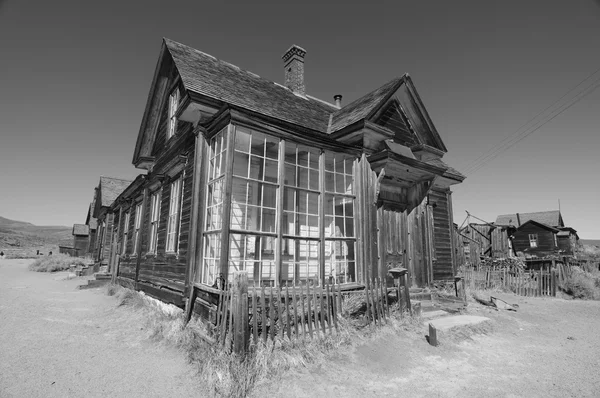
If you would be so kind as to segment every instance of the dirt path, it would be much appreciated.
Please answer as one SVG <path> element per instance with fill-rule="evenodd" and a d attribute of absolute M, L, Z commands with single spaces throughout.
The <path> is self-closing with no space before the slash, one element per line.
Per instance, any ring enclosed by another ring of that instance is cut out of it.
<path fill-rule="evenodd" d="M 169 348 L 150 343 L 145 332 L 140 326 L 144 323 L 127 308 L 115 308 L 115 299 L 105 295 L 98 289 L 88 290 L 76 290 L 76 286 L 85 282 L 80 278 L 65 280 L 67 273 L 50 274 L 29 272 L 26 267 L 31 260 L 0 260 L 0 397 L 15 397 L 192 397 L 198 391 L 192 367 L 187 364 L 183 354 Z"/>
<path fill-rule="evenodd" d="M 519 312 L 496 312 L 477 305 L 470 305 L 470 314 L 492 317 L 494 330 L 489 335 L 479 335 L 467 340 L 451 342 L 438 347 L 429 346 L 425 339 L 425 326 L 419 333 L 411 332 L 405 335 L 384 335 L 347 353 L 342 353 L 331 362 L 290 372 L 276 382 L 264 384 L 254 392 L 256 397 L 265 395 L 293 397 L 377 397 L 385 396 L 434 397 L 600 397 L 600 302 L 569 301 L 560 299 L 538 299 L 499 294 L 495 296 L 520 305 Z"/>

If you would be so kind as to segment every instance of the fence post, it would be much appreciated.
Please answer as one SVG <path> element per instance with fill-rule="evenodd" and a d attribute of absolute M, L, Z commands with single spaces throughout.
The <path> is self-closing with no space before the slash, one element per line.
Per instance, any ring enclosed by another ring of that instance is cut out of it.
<path fill-rule="evenodd" d="M 550 280 L 551 286 L 551 295 L 555 297 L 556 295 L 556 271 L 557 270 L 553 269 L 551 271 L 551 276 Z M 554 263 L 554 260 L 553 261 Z"/>
<path fill-rule="evenodd" d="M 232 287 L 234 318 L 233 316 L 234 326 L 234 331 L 233 335 L 234 341 L 234 352 L 241 355 L 245 354 L 248 346 L 249 334 L 248 311 L 248 278 L 247 271 L 233 271 L 233 283 Z"/>

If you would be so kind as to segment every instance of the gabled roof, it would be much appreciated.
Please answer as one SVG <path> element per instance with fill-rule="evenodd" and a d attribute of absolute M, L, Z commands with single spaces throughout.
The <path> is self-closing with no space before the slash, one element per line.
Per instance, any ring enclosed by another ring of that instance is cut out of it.
<path fill-rule="evenodd" d="M 562 217 L 559 210 L 553 210 L 555 211 L 550 211 L 527 213 L 519 213 L 519 217 L 517 219 L 517 214 L 507 214 L 498 216 L 495 223 L 498 225 L 507 225 L 518 226 L 518 219 L 521 225 L 531 220 L 554 227 L 563 226 Z"/>
<path fill-rule="evenodd" d="M 253 111 L 261 114 L 321 132 L 326 132 L 329 120 L 329 116 L 336 108 L 323 102 L 294 94 L 291 90 L 252 73 L 243 70 L 235 66 L 195 49 L 169 39 L 165 38 L 164 43 L 180 74 L 185 89 L 211 98 L 226 103 Z"/>
<path fill-rule="evenodd" d="M 533 220 L 529 220 L 521 225 L 521 226 L 517 228 L 517 231 L 524 228 L 527 225 L 532 224 L 555 233 L 559 232 L 560 230 L 543 223 L 538 222 Z"/>
<path fill-rule="evenodd" d="M 72 231 L 72 235 L 85 236 L 89 235 L 89 226 L 85 224 L 74 224 L 73 227 Z"/>
<path fill-rule="evenodd" d="M 330 132 L 335 132 L 363 119 L 367 118 L 373 113 L 399 88 L 403 81 L 403 78 L 396 78 L 358 99 L 340 109 L 333 114 L 330 128 Z"/>
<path fill-rule="evenodd" d="M 98 202 L 99 206 L 103 207 L 107 207 L 111 206 L 113 202 L 120 194 L 124 190 L 130 185 L 132 181 L 128 180 L 101 176 L 98 188 Z"/>

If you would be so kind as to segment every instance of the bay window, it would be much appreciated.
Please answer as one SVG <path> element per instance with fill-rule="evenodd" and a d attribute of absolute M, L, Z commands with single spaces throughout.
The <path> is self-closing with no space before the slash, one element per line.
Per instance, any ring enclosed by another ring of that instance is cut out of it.
<path fill-rule="evenodd" d="M 230 277 L 235 270 L 246 270 L 250 284 L 270 286 L 297 283 L 321 284 L 325 280 L 346 283 L 355 281 L 355 247 L 353 167 L 355 159 L 352 155 L 330 152 L 270 136 L 254 130 L 236 125 L 222 130 L 208 141 L 208 168 L 201 283 L 213 285 L 220 272 L 227 272 Z M 228 186 L 231 193 L 230 207 L 223 205 L 224 193 Z M 221 271 L 221 253 L 227 254 L 227 271 Z M 226 175 L 226 152 L 231 157 L 231 175 Z M 227 148 L 228 133 L 232 148 Z M 229 207 L 229 215 L 222 214 Z"/>

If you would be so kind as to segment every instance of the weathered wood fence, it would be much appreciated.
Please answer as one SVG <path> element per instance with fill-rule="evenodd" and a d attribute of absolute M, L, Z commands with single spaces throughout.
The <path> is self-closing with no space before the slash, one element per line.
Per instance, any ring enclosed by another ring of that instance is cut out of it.
<path fill-rule="evenodd" d="M 563 264 L 555 263 L 553 268 L 551 266 L 538 270 L 519 271 L 505 269 L 501 270 L 485 269 L 469 269 L 463 271 L 463 275 L 466 285 L 473 289 L 484 289 L 499 288 L 511 291 L 518 295 L 527 296 L 548 296 L 555 297 L 558 286 L 562 285 L 569 276 L 571 272 L 571 268 Z"/>
<path fill-rule="evenodd" d="M 351 296 L 363 295 L 358 301 L 366 300 L 366 308 L 363 308 L 366 323 L 374 325 L 382 325 L 390 315 L 390 302 L 388 298 L 388 290 L 380 279 L 373 280 L 371 284 L 360 291 L 344 292 L 340 284 L 325 284 L 321 286 L 311 286 L 311 284 L 293 284 L 276 287 L 249 287 L 246 272 L 234 272 L 233 282 L 228 284 L 219 293 L 212 324 L 214 343 L 238 353 L 245 353 L 252 344 L 278 338 L 291 341 L 313 339 L 320 339 L 340 331 L 340 318 L 346 313 L 344 307 Z"/>

